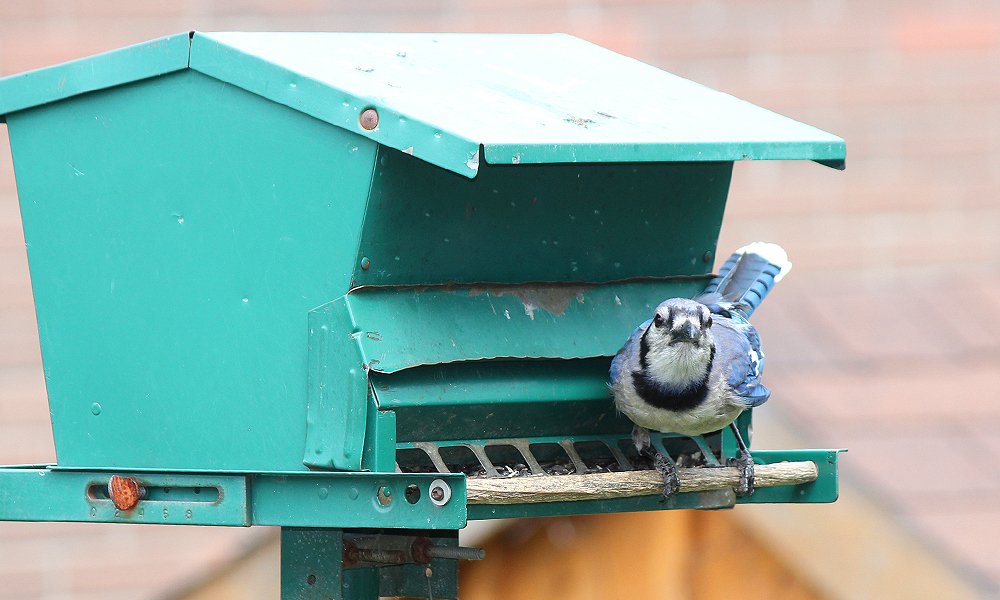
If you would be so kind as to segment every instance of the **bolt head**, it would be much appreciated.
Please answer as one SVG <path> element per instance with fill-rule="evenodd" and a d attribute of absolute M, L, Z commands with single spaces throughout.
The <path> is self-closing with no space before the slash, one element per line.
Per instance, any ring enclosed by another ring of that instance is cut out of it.
<path fill-rule="evenodd" d="M 138 503 L 142 495 L 142 489 L 137 480 L 131 477 L 125 477 L 114 475 L 110 479 L 108 486 L 109 495 L 114 505 L 117 509 L 125 511 L 132 510 Z"/>
<path fill-rule="evenodd" d="M 387 486 L 380 486 L 377 491 L 377 500 L 381 506 L 388 506 L 392 501 L 392 490 Z"/>
<path fill-rule="evenodd" d="M 367 131 L 371 131 L 377 128 L 379 120 L 378 112 L 373 108 L 367 108 L 361 112 L 359 119 L 359 123 L 362 129 Z"/>
<path fill-rule="evenodd" d="M 433 504 L 440 506 L 446 505 L 450 500 L 452 493 L 450 486 L 442 479 L 436 479 L 429 485 L 428 494 Z"/>

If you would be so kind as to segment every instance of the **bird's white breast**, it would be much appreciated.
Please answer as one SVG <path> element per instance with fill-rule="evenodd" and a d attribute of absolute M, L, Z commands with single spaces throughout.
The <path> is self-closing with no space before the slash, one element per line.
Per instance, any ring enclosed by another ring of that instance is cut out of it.
<path fill-rule="evenodd" d="M 646 372 L 659 382 L 673 384 L 695 382 L 702 380 L 709 365 L 712 349 L 710 344 L 706 343 L 699 346 L 687 343 L 680 343 L 675 345 L 659 344 L 650 348 L 646 355 L 646 359 L 648 367 Z"/>
<path fill-rule="evenodd" d="M 675 411 L 659 408 L 646 403 L 634 390 L 631 384 L 621 381 L 612 387 L 617 408 L 637 425 L 656 431 L 667 433 L 679 433 L 683 435 L 699 435 L 719 430 L 733 421 L 744 409 L 731 399 L 727 393 L 717 386 L 709 390 L 704 402 L 690 409 L 679 411 Z"/>

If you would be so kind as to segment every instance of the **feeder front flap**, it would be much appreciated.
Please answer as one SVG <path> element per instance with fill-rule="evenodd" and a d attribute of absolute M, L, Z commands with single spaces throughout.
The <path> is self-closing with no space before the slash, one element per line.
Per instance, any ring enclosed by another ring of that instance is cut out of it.
<path fill-rule="evenodd" d="M 663 298 L 674 296 L 694 296 L 704 287 L 707 276 L 601 285 L 547 284 L 413 288 L 404 291 L 386 288 L 364 288 L 354 291 L 342 300 L 349 305 L 356 329 L 354 334 L 365 368 L 383 373 L 391 373 L 415 366 L 503 358 L 543 358 L 572 359 L 614 355 L 636 325 L 648 319 Z"/>

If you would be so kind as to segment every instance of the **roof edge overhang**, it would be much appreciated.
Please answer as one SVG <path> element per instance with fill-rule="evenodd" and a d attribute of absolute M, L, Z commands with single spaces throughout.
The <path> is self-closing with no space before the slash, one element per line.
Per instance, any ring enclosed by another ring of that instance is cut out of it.
<path fill-rule="evenodd" d="M 0 121 L 4 121 L 7 114 L 59 101 L 79 95 L 162 75 L 188 68 L 190 59 L 190 47 L 191 31 L 168 36 L 76 60 L 0 78 Z"/>
<path fill-rule="evenodd" d="M 762 145 L 758 140 L 736 140 L 708 145 L 697 142 L 611 142 L 552 144 L 497 142 L 469 138 L 441 123 L 421 122 L 375 98 L 358 96 L 226 44 L 209 33 L 186 32 L 49 67 L 0 78 L 0 123 L 7 114 L 84 94 L 171 73 L 188 68 L 362 136 L 468 178 L 475 178 L 481 161 L 496 165 L 617 162 L 678 162 L 678 156 L 684 156 L 683 162 L 727 162 L 741 160 L 812 160 L 837 169 L 845 168 L 846 146 L 842 139 L 815 128 L 815 139 Z M 380 126 L 368 131 L 359 125 L 360 113 L 369 107 L 378 110 Z"/>

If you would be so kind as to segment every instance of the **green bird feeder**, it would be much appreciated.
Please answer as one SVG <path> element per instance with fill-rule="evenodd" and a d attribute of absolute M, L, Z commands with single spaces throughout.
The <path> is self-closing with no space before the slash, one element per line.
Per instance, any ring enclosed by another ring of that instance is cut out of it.
<path fill-rule="evenodd" d="M 722 508 L 749 502 L 831 502 L 838 496 L 836 450 L 754 451 L 759 470 L 804 467 L 804 472 L 738 499 L 730 486 L 688 486 L 666 502 L 628 439 L 632 424 L 615 412 L 606 383 L 610 357 L 665 297 L 698 295 L 710 278 L 734 160 L 804 158 L 842 169 L 846 148 L 840 138 L 566 35 L 247 33 L 180 34 L 0 80 L 0 114 L 10 133 L 58 464 L 0 467 L 0 520 L 281 526 L 283 597 L 367 598 L 428 594 L 427 565 L 434 597 L 456 597 L 456 559 L 479 557 L 477 550 L 457 547 L 457 532 L 471 519 L 690 508 Z M 737 452 L 731 433 L 654 437 L 657 447 L 713 465 Z M 646 489 L 628 493 L 617 478 L 646 481 Z M 709 468 L 681 470 L 692 483 Z"/>

